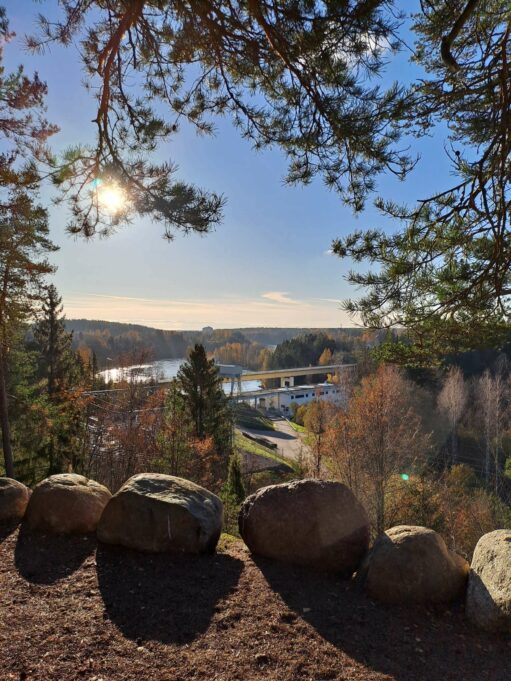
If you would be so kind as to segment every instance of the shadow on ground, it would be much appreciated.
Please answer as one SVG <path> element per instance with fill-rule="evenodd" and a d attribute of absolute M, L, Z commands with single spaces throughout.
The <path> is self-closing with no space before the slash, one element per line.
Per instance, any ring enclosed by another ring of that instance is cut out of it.
<path fill-rule="evenodd" d="M 99 586 L 108 617 L 128 638 L 142 642 L 148 640 L 182 644 L 191 641 L 207 629 L 219 600 L 227 596 L 237 585 L 243 565 L 242 561 L 223 554 L 192 556 L 173 554 L 147 554 L 99 544 L 96 557 Z"/>
<path fill-rule="evenodd" d="M 5 521 L 0 524 L 0 543 L 6 540 L 11 534 L 15 532 L 15 531 L 19 525 L 19 521 Z"/>
<path fill-rule="evenodd" d="M 293 440 L 297 438 L 297 435 L 294 435 L 277 430 L 272 431 L 260 431 L 262 436 L 276 439 L 289 440 Z"/>
<path fill-rule="evenodd" d="M 382 606 L 371 601 L 353 581 L 343 581 L 336 577 L 253 557 L 272 589 L 278 593 L 293 612 L 311 625 L 321 637 L 359 662 L 376 671 L 386 673 L 396 681 L 511 681 L 511 642 L 499 637 L 491 637 L 474 630 L 464 619 L 461 605 L 445 610 L 408 609 Z"/>
<path fill-rule="evenodd" d="M 96 547 L 96 535 L 57 535 L 32 532 L 22 526 L 19 533 L 15 549 L 15 565 L 20 574 L 29 581 L 39 584 L 51 584 L 70 575 L 77 570 Z"/>

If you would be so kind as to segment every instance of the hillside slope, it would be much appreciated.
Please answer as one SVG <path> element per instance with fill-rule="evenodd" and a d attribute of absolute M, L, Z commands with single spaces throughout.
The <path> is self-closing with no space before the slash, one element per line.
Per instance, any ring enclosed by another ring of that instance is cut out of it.
<path fill-rule="evenodd" d="M 93 538 L 39 538 L 14 532 L 0 544 L 0 673 L 2 681 L 136 681 L 240 680 L 437 681 L 509 681 L 511 677 L 511 643 L 479 634 L 464 622 L 461 611 L 415 612 L 377 606 L 362 595 L 351 583 L 264 561 L 254 562 L 241 542 L 224 539 L 217 555 L 199 557 L 155 556 L 97 546 Z"/>

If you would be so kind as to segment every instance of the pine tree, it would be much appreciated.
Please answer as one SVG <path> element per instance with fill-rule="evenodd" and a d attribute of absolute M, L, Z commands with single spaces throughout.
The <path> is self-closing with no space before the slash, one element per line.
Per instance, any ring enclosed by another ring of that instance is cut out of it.
<path fill-rule="evenodd" d="M 33 314 L 42 296 L 44 277 L 54 269 L 44 256 L 57 249 L 48 238 L 48 222 L 46 210 L 34 203 L 33 196 L 26 190 L 15 190 L 10 193 L 6 202 L 0 205 L 0 419 L 6 474 L 12 477 L 14 473 L 14 466 L 10 432 L 8 399 L 6 387 L 9 353 L 12 342 L 21 327 Z"/>
<path fill-rule="evenodd" d="M 9 31 L 5 8 L 0 7 L 0 138 L 3 150 L 0 154 L 0 187 L 22 187 L 20 186 L 32 187 L 38 182 L 37 162 L 42 161 L 51 162 L 51 156 L 46 144 L 47 139 L 58 131 L 57 127 L 49 123 L 44 117 L 44 98 L 47 93 L 47 85 L 39 79 L 37 74 L 30 79 L 21 65 L 13 72 L 7 73 L 3 64 L 3 46 L 16 35 Z"/>
<path fill-rule="evenodd" d="M 374 189 L 375 174 L 388 170 L 402 177 L 412 163 L 399 149 L 400 119 L 410 99 L 405 89 L 394 84 L 382 89 L 380 76 L 390 53 L 400 49 L 395 36 L 399 24 L 391 1 L 377 0 L 362 2 L 309 2 L 284 0 L 271 4 L 258 0 L 162 2 L 158 0 L 106 0 L 78 3 L 74 0 L 60 0 L 61 15 L 40 22 L 41 33 L 28 43 L 34 49 L 59 41 L 66 45 L 79 43 L 86 73 L 98 77 L 97 142 L 95 148 L 70 150 L 59 182 L 75 194 L 73 231 L 90 236 L 99 228 L 109 230 L 127 215 L 121 215 L 111 224 L 105 224 L 95 202 L 85 201 L 87 191 L 77 191 L 90 185 L 90 181 L 115 183 L 129 196 L 132 209 L 163 221 L 168 238 L 174 229 L 206 232 L 221 219 L 222 198 L 176 180 L 173 163 L 156 165 L 148 160 L 158 143 L 163 143 L 177 133 L 179 123 L 185 120 L 201 133 L 214 133 L 213 116 L 230 115 L 243 136 L 249 138 L 256 148 L 280 145 L 289 160 L 288 183 L 308 183 L 318 174 L 357 210 L 362 207 L 366 194 Z"/>
<path fill-rule="evenodd" d="M 14 467 L 9 416 L 9 401 L 6 388 L 9 377 L 9 355 L 27 319 L 32 315 L 37 304 L 44 275 L 53 270 L 44 256 L 55 248 L 48 238 L 47 213 L 34 202 L 34 188 L 39 180 L 37 165 L 40 160 L 50 161 L 50 155 L 45 141 L 58 130 L 44 119 L 44 98 L 47 91 L 46 84 L 36 76 L 29 78 L 21 65 L 13 73 L 7 73 L 3 64 L 3 46 L 14 36 L 9 30 L 5 9 L 0 6 L 0 139 L 2 146 L 0 157 L 0 184 L 2 188 L 0 207 L 0 424 L 6 475 L 14 476 Z"/>
<path fill-rule="evenodd" d="M 415 17 L 414 31 L 417 37 L 414 59 L 422 68 L 425 76 L 415 87 L 412 124 L 419 135 L 430 132 L 434 124 L 441 122 L 448 130 L 448 147 L 454 182 L 434 196 L 422 198 L 414 207 L 402 206 L 392 201 L 378 200 L 378 206 L 385 217 L 402 228 L 361 230 L 335 242 L 332 250 L 341 257 L 375 266 L 375 270 L 364 273 L 358 265 L 349 275 L 349 281 L 365 291 L 363 295 L 346 303 L 344 307 L 372 328 L 403 327 L 409 332 L 406 341 L 389 346 L 387 357 L 408 364 L 427 365 L 448 353 L 491 346 L 499 348 L 507 341 L 511 327 L 511 289 L 509 208 L 511 197 L 511 175 L 509 171 L 511 136 L 509 57 L 511 46 L 508 0 L 430 0 L 421 3 L 422 12 Z"/>

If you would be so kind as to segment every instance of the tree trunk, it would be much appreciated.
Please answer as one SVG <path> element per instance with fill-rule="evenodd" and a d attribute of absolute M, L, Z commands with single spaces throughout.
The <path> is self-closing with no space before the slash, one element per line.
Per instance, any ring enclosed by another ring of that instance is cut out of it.
<path fill-rule="evenodd" d="M 385 492 L 383 486 L 377 483 L 376 492 L 376 532 L 377 536 L 384 533 L 385 526 Z"/>
<path fill-rule="evenodd" d="M 2 444 L 4 457 L 6 477 L 14 478 L 14 469 L 8 412 L 8 405 L 5 376 L 5 368 L 4 357 L 0 353 L 0 423 L 2 434 Z"/>
<path fill-rule="evenodd" d="M 457 462 L 458 456 L 458 447 L 457 434 L 456 425 L 457 424 L 453 425 L 452 433 L 451 438 L 452 436 L 452 463 L 454 466 Z"/>

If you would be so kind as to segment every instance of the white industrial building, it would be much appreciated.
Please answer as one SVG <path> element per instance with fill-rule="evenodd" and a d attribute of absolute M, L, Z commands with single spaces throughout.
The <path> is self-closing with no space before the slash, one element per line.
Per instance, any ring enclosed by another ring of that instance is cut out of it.
<path fill-rule="evenodd" d="M 313 385 L 306 385 L 262 390 L 239 395 L 239 399 L 253 403 L 255 407 L 260 409 L 277 411 L 287 416 L 293 415 L 293 405 L 301 406 L 310 402 L 315 399 L 319 399 L 326 400 L 341 405 L 344 403 L 345 397 L 344 390 L 338 384 L 324 383 Z"/>

